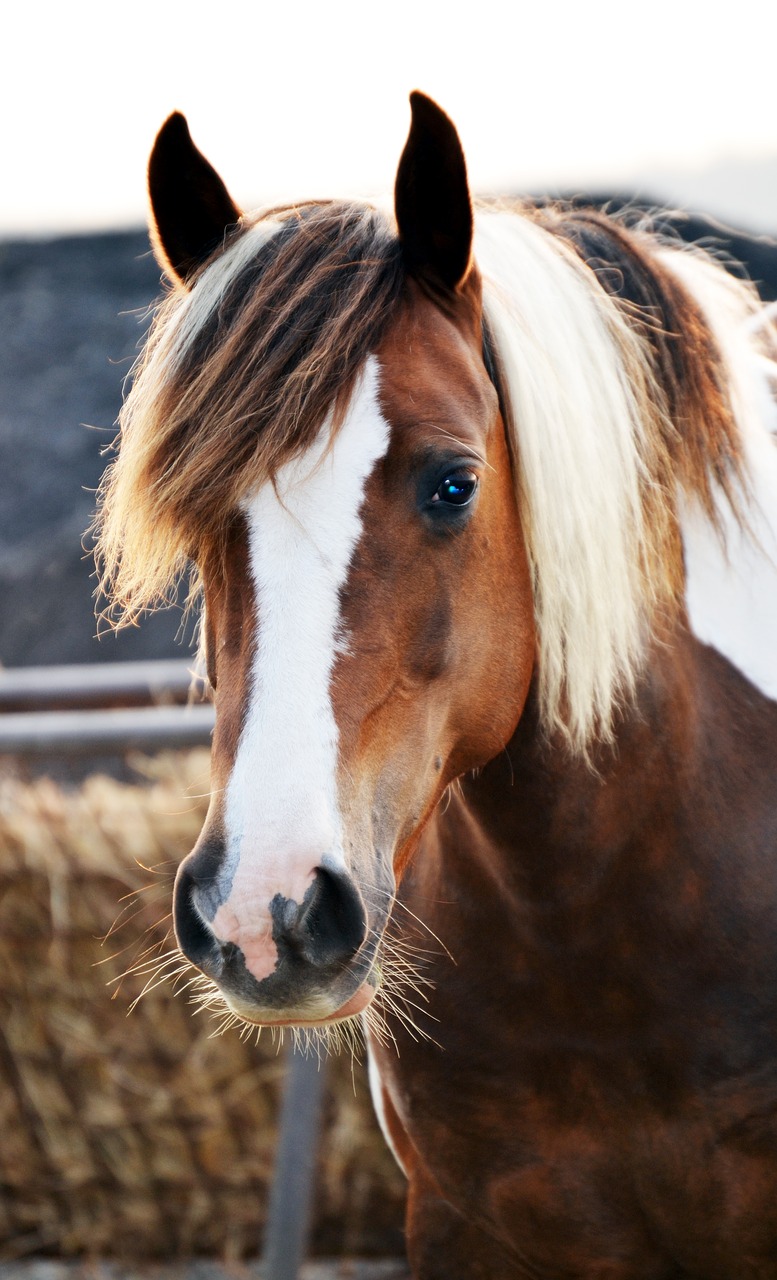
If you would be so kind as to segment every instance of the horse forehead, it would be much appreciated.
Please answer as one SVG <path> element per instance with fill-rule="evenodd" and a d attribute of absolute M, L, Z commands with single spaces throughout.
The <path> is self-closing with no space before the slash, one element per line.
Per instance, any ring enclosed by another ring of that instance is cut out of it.
<path fill-rule="evenodd" d="M 463 315 L 447 314 L 422 294 L 408 301 L 376 352 L 380 370 L 380 403 L 387 420 L 392 428 L 392 448 L 417 440 L 425 430 L 446 432 L 461 440 L 462 445 L 482 443 L 483 434 L 494 424 L 499 399 L 483 362 L 481 327 L 462 306 Z"/>
<path fill-rule="evenodd" d="M 310 445 L 283 464 L 274 475 L 243 500 L 222 558 L 204 568 L 206 617 L 227 616 L 245 633 L 247 597 L 254 597 L 254 606 L 266 604 L 269 597 L 285 607 L 289 604 L 287 573 L 291 567 L 295 579 L 313 580 L 322 575 L 334 595 L 345 575 L 362 530 L 361 512 L 367 481 L 390 447 L 391 429 L 380 402 L 381 369 L 376 357 L 368 358 L 340 428 L 333 433 L 328 419 Z"/>
<path fill-rule="evenodd" d="M 382 457 L 389 474 L 399 461 L 403 475 L 409 458 L 423 453 L 430 447 L 483 451 L 484 439 L 498 415 L 498 396 L 483 364 L 481 347 L 465 325 L 456 325 L 430 301 L 422 299 L 409 308 L 366 363 L 340 430 L 330 439 L 328 423 L 311 445 L 282 468 L 273 480 L 262 487 L 268 503 L 245 503 L 222 570 L 227 567 L 230 582 L 241 598 L 257 589 L 255 556 L 250 553 L 252 538 L 260 545 L 278 524 L 281 536 L 276 549 L 279 561 L 285 560 L 283 540 L 303 528 L 307 536 L 321 537 L 322 513 L 330 509 L 330 491 L 324 504 L 317 501 L 336 477 L 351 513 L 363 530 L 366 514 L 362 505 L 367 491 L 373 491 L 385 469 L 375 467 Z M 217 588 L 207 592 L 209 612 L 239 611 L 234 591 L 225 593 Z M 355 528 L 347 542 L 346 562 L 351 559 L 359 539 Z"/>

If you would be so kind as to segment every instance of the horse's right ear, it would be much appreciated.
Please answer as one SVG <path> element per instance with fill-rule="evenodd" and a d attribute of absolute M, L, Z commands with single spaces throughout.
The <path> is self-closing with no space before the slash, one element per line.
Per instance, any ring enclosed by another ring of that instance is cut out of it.
<path fill-rule="evenodd" d="M 183 283 L 223 240 L 225 229 L 238 222 L 241 214 L 218 174 L 193 143 L 185 116 L 176 111 L 164 123 L 157 136 L 149 159 L 148 180 L 151 213 L 150 233 L 157 260 L 174 281 Z"/>
<path fill-rule="evenodd" d="M 415 90 L 410 97 L 412 116 L 410 131 L 398 168 L 395 185 L 395 213 L 405 262 L 411 275 L 453 292 L 467 279 L 472 261 L 473 215 L 464 156 L 455 125 L 432 99 Z"/>

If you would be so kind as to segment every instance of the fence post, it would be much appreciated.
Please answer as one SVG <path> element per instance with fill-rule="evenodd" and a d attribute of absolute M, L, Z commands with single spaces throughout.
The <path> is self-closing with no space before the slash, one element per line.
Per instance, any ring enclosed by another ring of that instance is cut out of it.
<path fill-rule="evenodd" d="M 312 1052 L 307 1055 L 293 1049 L 289 1052 L 283 1095 L 278 1146 L 269 1201 L 267 1228 L 262 1263 L 262 1280 L 297 1280 L 306 1251 L 312 1204 L 326 1070 L 326 1059 L 321 1060 Z"/>

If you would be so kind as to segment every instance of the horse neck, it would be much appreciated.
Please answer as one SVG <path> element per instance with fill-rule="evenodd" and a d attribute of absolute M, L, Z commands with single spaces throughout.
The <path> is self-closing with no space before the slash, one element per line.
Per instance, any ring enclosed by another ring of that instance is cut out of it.
<path fill-rule="evenodd" d="M 669 662 L 667 648 L 657 646 L 646 667 L 634 703 L 620 714 L 612 745 L 594 744 L 588 760 L 573 756 L 563 741 L 548 741 L 540 727 L 536 696 L 533 689 L 515 734 L 503 752 L 476 775 L 464 778 L 448 809 L 438 815 L 436 834 L 444 851 L 445 878 L 459 874 L 482 894 L 484 883 L 490 882 L 503 905 L 534 898 L 549 907 L 556 893 L 560 904 L 596 892 L 603 874 L 612 874 L 620 861 L 662 859 L 669 846 L 680 844 L 679 830 L 697 787 L 703 786 L 714 761 L 708 760 L 704 733 L 699 731 L 709 694 L 710 672 L 704 679 L 705 653 L 684 629 L 679 628 Z M 445 838 L 457 828 L 457 839 Z"/>

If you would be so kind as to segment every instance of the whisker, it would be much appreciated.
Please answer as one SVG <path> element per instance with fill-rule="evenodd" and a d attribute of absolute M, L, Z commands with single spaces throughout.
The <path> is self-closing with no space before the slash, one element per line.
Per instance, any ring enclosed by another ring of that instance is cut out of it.
<path fill-rule="evenodd" d="M 164 983 L 186 972 L 189 968 L 189 962 L 185 961 L 178 969 L 170 973 L 165 973 L 155 979 L 151 977 L 139 994 L 130 1004 L 128 1008 L 128 1014 L 134 1011 L 141 999 L 146 995 Z"/>
<path fill-rule="evenodd" d="M 385 890 L 376 889 L 376 892 L 381 893 L 392 900 L 392 915 L 394 906 L 399 906 L 426 932 L 437 942 L 451 961 L 455 964 L 456 962 L 452 954 L 448 948 L 435 932 L 398 897 Z"/>
<path fill-rule="evenodd" d="M 164 967 L 174 962 L 180 962 L 183 958 L 177 948 L 162 955 L 147 959 L 143 957 L 139 959 L 123 972 L 116 977 L 110 979 L 107 985 L 112 986 L 131 976 L 145 976 L 150 973 L 157 973 Z"/>

